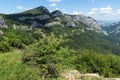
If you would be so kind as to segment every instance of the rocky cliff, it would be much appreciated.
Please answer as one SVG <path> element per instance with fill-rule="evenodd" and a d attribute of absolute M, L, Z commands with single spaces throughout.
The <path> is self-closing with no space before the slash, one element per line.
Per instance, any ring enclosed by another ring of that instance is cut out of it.
<path fill-rule="evenodd" d="M 50 27 L 55 25 L 59 25 L 63 27 L 76 27 L 80 24 L 82 24 L 86 25 L 86 28 L 83 29 L 87 30 L 91 30 L 95 31 L 99 33 L 102 33 L 107 34 L 101 27 L 97 22 L 97 21 L 90 17 L 87 17 L 83 15 L 74 15 L 64 14 L 60 11 L 58 10 L 54 10 L 56 11 L 51 12 L 45 7 L 43 6 L 41 6 L 36 8 L 20 13 L 17 14 L 5 15 L 9 18 L 13 20 L 17 20 L 19 22 L 29 25 L 30 28 L 46 27 Z"/>
<path fill-rule="evenodd" d="M 7 28 L 7 27 L 4 20 L 2 16 L 0 16 L 0 28 Z"/>

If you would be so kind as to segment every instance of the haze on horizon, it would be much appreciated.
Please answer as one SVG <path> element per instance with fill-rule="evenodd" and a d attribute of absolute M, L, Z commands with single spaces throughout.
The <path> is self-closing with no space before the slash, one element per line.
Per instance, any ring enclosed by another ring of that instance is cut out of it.
<path fill-rule="evenodd" d="M 83 15 L 92 17 L 96 19 L 97 20 L 103 20 L 116 21 L 120 21 L 120 5 L 119 7 L 120 0 L 73 0 L 75 1 L 71 0 L 29 0 L 31 1 L 25 0 L 0 0 L 0 13 L 3 13 L 8 14 L 22 12 L 39 6 L 44 6 L 46 7 L 51 11 L 55 10 L 59 10 L 63 12 L 63 13 L 74 14 L 83 14 Z"/>

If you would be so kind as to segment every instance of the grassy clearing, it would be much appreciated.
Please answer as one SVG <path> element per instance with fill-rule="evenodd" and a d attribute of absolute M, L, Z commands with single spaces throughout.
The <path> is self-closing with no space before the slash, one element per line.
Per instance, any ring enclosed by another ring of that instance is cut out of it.
<path fill-rule="evenodd" d="M 11 52 L 3 54 L 0 54 L 0 80 L 39 80 L 39 77 L 35 74 L 38 74 L 33 71 L 35 70 L 33 70 L 27 66 L 27 65 L 22 63 L 21 59 L 22 57 L 20 52 L 18 51 L 14 51 L 16 52 Z"/>

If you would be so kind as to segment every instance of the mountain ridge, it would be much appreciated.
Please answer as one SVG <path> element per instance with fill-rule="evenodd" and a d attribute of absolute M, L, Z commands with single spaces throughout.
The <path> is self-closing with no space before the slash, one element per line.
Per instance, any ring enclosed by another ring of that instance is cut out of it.
<path fill-rule="evenodd" d="M 24 24 L 28 23 L 27 24 L 30 28 L 45 27 L 49 27 L 53 25 L 60 25 L 64 27 L 75 27 L 80 24 L 82 23 L 86 25 L 88 27 L 85 29 L 90 30 L 92 30 L 98 32 L 98 33 L 102 33 L 107 35 L 107 34 L 101 27 L 97 22 L 96 20 L 90 17 L 87 17 L 83 15 L 75 15 L 65 14 L 58 10 L 56 10 L 52 12 L 50 12 L 47 8 L 43 6 L 39 6 L 39 7 L 32 9 L 30 9 L 30 10 L 15 14 L 6 15 L 5 14 L 6 18 L 10 19 L 14 21 L 17 21 L 23 24 L 26 23 Z"/>
<path fill-rule="evenodd" d="M 65 45 L 62 46 L 66 45 L 71 48 L 76 50 L 85 49 L 91 49 L 98 52 L 103 53 L 114 53 L 119 55 L 119 51 L 120 53 L 118 42 L 120 42 L 113 39 L 113 38 L 108 35 L 107 35 L 106 31 L 102 29 L 100 25 L 98 24 L 96 20 L 90 17 L 87 17 L 83 15 L 75 15 L 65 14 L 58 10 L 54 11 L 49 13 L 47 8 L 42 7 L 42 11 L 41 11 L 41 7 L 36 7 L 38 8 L 35 8 L 30 10 L 29 9 L 27 13 L 22 12 L 22 13 L 13 14 L 5 15 L 2 16 L 6 25 L 8 25 L 8 29 L 15 30 L 15 32 L 20 31 L 27 33 L 28 31 L 30 34 L 34 34 L 34 36 L 30 36 L 29 34 L 29 37 L 34 37 L 38 39 L 39 39 L 40 35 L 46 33 L 44 34 L 50 35 L 48 34 L 53 33 L 58 37 L 62 37 L 65 39 L 70 39 L 70 41 L 63 44 Z M 4 34 L 6 33 L 4 29 L 1 29 L 1 33 Z M 38 11 L 37 13 L 33 13 L 36 9 Z M 30 11 L 33 10 L 32 12 Z M 39 12 L 40 11 L 40 13 L 38 13 Z M 12 32 L 11 34 L 13 34 Z M 47 11 L 44 11 L 45 10 Z"/>

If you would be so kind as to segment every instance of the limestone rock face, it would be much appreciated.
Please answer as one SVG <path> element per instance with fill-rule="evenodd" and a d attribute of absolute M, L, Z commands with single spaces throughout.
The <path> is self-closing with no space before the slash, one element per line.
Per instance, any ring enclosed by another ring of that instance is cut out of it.
<path fill-rule="evenodd" d="M 4 35 L 4 33 L 1 29 L 0 31 L 0 35 Z"/>
<path fill-rule="evenodd" d="M 6 27 L 5 22 L 3 18 L 2 17 L 1 15 L 0 18 L 0 28 L 7 28 L 7 25 Z"/>
<path fill-rule="evenodd" d="M 95 31 L 99 33 L 103 33 L 107 35 L 107 32 L 100 27 L 102 26 L 98 24 L 96 20 L 90 17 L 86 17 L 86 16 L 79 14 L 81 15 L 75 15 L 65 14 L 58 10 L 56 10 L 52 12 L 49 11 L 46 7 L 42 6 L 35 8 L 24 12 L 22 13 L 10 15 L 11 17 L 12 15 L 13 20 L 17 20 L 21 22 L 25 23 L 31 27 L 29 28 L 36 28 L 40 26 L 47 27 L 49 27 L 55 25 L 60 25 L 64 27 L 76 27 L 80 25 L 80 24 L 84 24 L 85 25 L 84 30 L 90 30 Z M 0 23 L 1 26 L 4 25 L 4 22 L 1 18 Z"/>
<path fill-rule="evenodd" d="M 91 78 L 90 80 L 97 79 L 101 80 L 100 79 L 100 78 L 99 74 L 94 73 L 90 73 L 82 74 L 78 71 L 76 70 L 73 70 L 69 71 L 61 75 L 67 80 L 81 80 L 87 77 L 88 79 Z M 103 79 L 102 78 L 102 80 L 103 80 Z"/>
<path fill-rule="evenodd" d="M 44 25 L 44 27 L 48 27 L 56 25 L 63 25 L 59 22 L 57 22 L 53 21 L 55 22 L 50 22 Z"/>
<path fill-rule="evenodd" d="M 92 28 L 96 30 L 101 30 L 101 28 L 99 24 L 92 18 L 83 16 L 84 15 L 73 15 L 72 18 L 74 21 L 81 22 Z"/>
<path fill-rule="evenodd" d="M 90 17 L 87 17 L 83 15 L 70 15 L 66 14 L 63 16 L 67 19 L 66 20 L 73 22 L 71 23 L 75 22 L 78 23 L 82 23 L 86 25 L 87 26 L 88 26 L 87 30 L 93 30 L 97 32 L 98 32 L 102 33 L 107 34 L 101 27 L 97 22 L 97 21 Z M 90 29 L 88 29 L 88 28 L 89 28 Z"/>
<path fill-rule="evenodd" d="M 38 23 L 39 22 L 34 21 L 31 25 L 30 28 L 36 28 L 40 26 Z"/>
<path fill-rule="evenodd" d="M 62 17 L 63 15 L 63 13 L 61 11 L 57 10 L 51 13 L 52 18 L 53 17 Z"/>
<path fill-rule="evenodd" d="M 75 23 L 73 22 L 67 22 L 65 26 L 68 27 L 76 27 Z"/>

